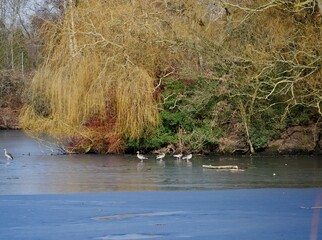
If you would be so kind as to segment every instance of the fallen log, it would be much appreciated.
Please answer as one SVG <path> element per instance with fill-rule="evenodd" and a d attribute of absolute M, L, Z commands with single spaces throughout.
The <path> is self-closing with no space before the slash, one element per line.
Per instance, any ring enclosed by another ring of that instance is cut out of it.
<path fill-rule="evenodd" d="M 203 168 L 211 169 L 224 170 L 237 170 L 238 168 L 238 166 L 236 165 L 223 165 L 219 166 L 207 165 L 202 165 Z"/>

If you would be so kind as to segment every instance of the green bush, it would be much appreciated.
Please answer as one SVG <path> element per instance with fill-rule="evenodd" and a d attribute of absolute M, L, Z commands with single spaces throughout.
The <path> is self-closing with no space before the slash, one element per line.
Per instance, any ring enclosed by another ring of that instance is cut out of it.
<path fill-rule="evenodd" d="M 212 114 L 214 107 L 218 102 L 218 98 L 214 93 L 218 83 L 200 78 L 196 81 L 187 84 L 182 81 L 171 79 L 166 79 L 163 88 L 163 97 L 165 100 L 163 105 L 163 109 L 160 113 L 161 123 L 156 130 L 154 134 L 148 135 L 143 138 L 134 140 L 127 140 L 126 142 L 129 151 L 133 151 L 136 149 L 143 149 L 150 150 L 165 147 L 170 144 L 177 145 L 180 143 L 184 145 L 183 147 L 195 151 L 201 152 L 214 146 L 218 143 L 218 137 L 223 135 L 223 130 L 217 127 L 212 126 Z"/>

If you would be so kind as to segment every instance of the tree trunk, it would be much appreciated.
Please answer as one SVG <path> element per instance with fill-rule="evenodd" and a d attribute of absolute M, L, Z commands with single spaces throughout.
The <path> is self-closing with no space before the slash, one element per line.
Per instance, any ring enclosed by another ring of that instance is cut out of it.
<path fill-rule="evenodd" d="M 74 15 L 73 8 L 73 0 L 68 0 L 68 4 L 67 4 L 70 9 L 70 19 L 71 17 L 70 26 L 70 49 L 71 55 L 73 58 L 76 54 L 76 48 L 75 31 Z"/>
<path fill-rule="evenodd" d="M 239 101 L 239 106 L 242 119 L 243 125 L 244 125 L 247 137 L 247 141 L 249 145 L 250 151 L 251 154 L 255 153 L 251 139 L 249 131 L 249 122 L 248 120 L 246 111 L 244 106 L 242 102 L 241 101 L 240 99 Z"/>
<path fill-rule="evenodd" d="M 14 45 L 13 37 L 11 34 L 10 39 L 10 46 L 11 60 L 11 68 L 14 72 L 15 69 L 14 62 L 14 49 L 13 45 Z"/>

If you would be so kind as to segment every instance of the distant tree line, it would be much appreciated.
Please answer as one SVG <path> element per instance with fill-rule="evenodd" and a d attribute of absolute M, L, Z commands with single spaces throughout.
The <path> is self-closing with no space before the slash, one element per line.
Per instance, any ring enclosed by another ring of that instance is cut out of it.
<path fill-rule="evenodd" d="M 44 43 L 39 31 L 44 22 L 49 21 L 58 21 L 62 16 L 62 11 L 60 6 L 64 1 L 56 0 L 41 1 L 35 0 L 1 0 L 0 3 L 0 94 L 0 107 L 11 107 L 15 108 L 21 106 L 25 100 L 26 95 L 27 89 L 35 70 L 42 61 L 42 54 Z"/>

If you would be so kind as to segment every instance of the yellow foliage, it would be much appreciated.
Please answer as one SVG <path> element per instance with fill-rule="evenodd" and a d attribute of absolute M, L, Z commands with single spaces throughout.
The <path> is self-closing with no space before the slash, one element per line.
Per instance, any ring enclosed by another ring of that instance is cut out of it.
<path fill-rule="evenodd" d="M 178 37 L 185 32 L 191 31 L 191 24 L 195 25 L 190 12 L 186 17 L 182 17 L 181 6 L 176 0 L 172 2 L 141 0 L 142 1 L 102 0 L 89 0 L 80 2 L 77 6 L 69 6 L 66 10 L 64 19 L 58 24 L 49 23 L 45 25 L 42 33 L 46 42 L 44 62 L 37 72 L 33 80 L 31 101 L 25 110 L 21 120 L 22 127 L 38 133 L 45 132 L 57 138 L 86 138 L 94 143 L 93 131 L 99 127 L 105 127 L 100 136 L 107 139 L 116 137 L 119 139 L 124 137 L 137 138 L 151 131 L 159 122 L 157 103 L 158 97 L 155 87 L 163 73 L 168 68 L 185 55 Z M 193 6 L 198 6 L 192 1 L 183 1 L 189 8 L 188 12 L 193 10 Z"/>
<path fill-rule="evenodd" d="M 225 8 L 216 8 L 213 1 L 179 0 L 87 0 L 78 2 L 77 6 L 70 6 L 66 9 L 64 18 L 58 24 L 48 23 L 44 26 L 42 33 L 45 42 L 44 61 L 34 77 L 30 102 L 26 107 L 21 122 L 22 127 L 38 133 L 45 132 L 59 139 L 68 139 L 75 143 L 75 148 L 86 149 L 92 145 L 98 151 L 121 151 L 122 139 L 129 138 L 138 138 L 152 132 L 159 123 L 159 111 L 157 103 L 160 99 L 158 85 L 171 68 L 183 79 L 197 79 L 201 75 L 212 80 L 227 79 L 230 84 L 229 91 L 232 96 L 249 94 L 253 107 L 255 98 L 267 99 L 282 85 L 284 76 L 294 70 L 280 70 L 282 65 L 298 65 L 298 70 L 305 63 L 310 70 L 310 65 L 315 56 L 309 52 L 320 48 L 313 45 L 319 40 L 318 27 L 299 27 L 292 14 L 284 9 L 289 7 L 288 1 L 270 1 L 264 0 L 248 1 L 234 0 L 220 1 L 228 8 L 227 17 L 215 19 L 214 15 L 225 12 Z M 296 72 L 291 80 L 295 87 L 298 81 Z M 313 70 L 312 75 L 320 76 L 320 70 Z M 108 144 L 106 148 L 97 142 Z"/>

